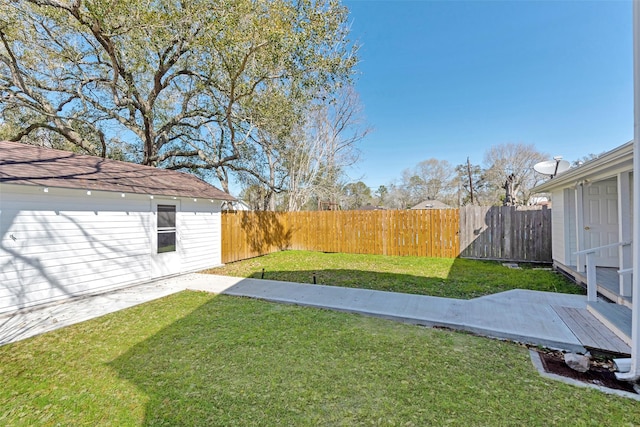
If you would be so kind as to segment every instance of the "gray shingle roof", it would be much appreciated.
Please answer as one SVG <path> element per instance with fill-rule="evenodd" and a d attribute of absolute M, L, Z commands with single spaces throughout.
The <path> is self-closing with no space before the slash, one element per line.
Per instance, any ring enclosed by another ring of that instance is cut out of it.
<path fill-rule="evenodd" d="M 191 174 L 91 156 L 15 142 L 0 141 L 0 183 L 108 191 L 165 196 L 172 196 L 217 199 L 218 200 L 235 200 L 233 197 Z"/>
<path fill-rule="evenodd" d="M 428 200 L 420 203 L 410 208 L 413 209 L 449 209 L 452 207 L 440 201 L 436 200 Z"/>

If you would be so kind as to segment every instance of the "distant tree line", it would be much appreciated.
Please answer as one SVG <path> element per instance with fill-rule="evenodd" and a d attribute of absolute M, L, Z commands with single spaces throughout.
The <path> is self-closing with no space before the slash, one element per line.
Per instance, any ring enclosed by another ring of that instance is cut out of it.
<path fill-rule="evenodd" d="M 548 155 L 537 151 L 532 144 L 507 143 L 492 146 L 485 152 L 482 164 L 472 163 L 468 158 L 466 163 L 453 166 L 449 162 L 432 158 L 422 161 L 412 168 L 406 169 L 400 179 L 377 191 L 379 197 L 384 193 L 383 201 L 387 206 L 400 209 L 409 208 L 425 200 L 437 200 L 453 207 L 457 207 L 471 204 L 487 206 L 496 205 L 527 205 L 532 197 L 531 189 L 545 178 L 534 171 L 533 167 L 536 163 L 548 159 Z"/>
<path fill-rule="evenodd" d="M 394 181 L 373 190 L 361 181 L 344 183 L 333 188 L 330 194 L 317 195 L 303 208 L 310 209 L 332 208 L 345 210 L 367 208 L 405 209 L 410 208 L 424 201 L 436 200 L 452 207 L 457 207 L 471 204 L 487 206 L 496 205 L 526 205 L 532 202 L 532 188 L 548 178 L 535 172 L 532 167 L 537 163 L 549 159 L 548 155 L 537 151 L 533 145 L 508 143 L 491 146 L 486 152 L 482 164 L 475 164 L 468 159 L 466 163 L 453 166 L 448 161 L 430 158 L 420 162 L 413 167 L 404 170 L 401 177 Z M 259 194 L 245 193 L 245 198 L 249 200 L 259 199 Z M 320 204 L 320 196 L 330 203 Z"/>

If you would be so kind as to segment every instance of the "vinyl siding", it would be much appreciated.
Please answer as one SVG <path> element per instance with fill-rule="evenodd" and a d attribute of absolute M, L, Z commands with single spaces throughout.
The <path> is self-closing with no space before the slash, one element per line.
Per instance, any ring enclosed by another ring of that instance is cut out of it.
<path fill-rule="evenodd" d="M 0 187 L 0 313 L 89 293 L 100 292 L 150 280 L 153 276 L 151 262 L 155 229 L 155 217 L 152 213 L 152 203 L 149 196 L 128 194 L 123 198 L 120 193 L 97 192 L 87 195 L 86 191 L 52 188 L 46 194 L 41 187 L 6 185 Z M 181 238 L 180 251 L 180 271 L 192 271 L 220 264 L 220 203 L 207 200 L 199 204 L 184 202 L 177 219 Z"/>
<path fill-rule="evenodd" d="M 182 266 L 184 271 L 194 271 L 221 265 L 221 216 L 220 201 L 211 202 L 207 200 L 198 202 L 184 201 L 178 216 L 178 226 L 180 230 Z"/>
<path fill-rule="evenodd" d="M 557 190 L 552 193 L 552 256 L 555 261 L 565 264 L 565 253 L 566 253 L 564 232 L 565 222 L 565 194 L 563 190 Z"/>
<path fill-rule="evenodd" d="M 565 243 L 565 265 L 572 266 L 577 266 L 577 257 L 576 252 L 578 251 L 577 242 L 577 223 L 576 216 L 577 214 L 575 190 L 571 189 L 565 189 L 565 202 L 564 206 L 565 214 L 565 233 L 564 237 Z"/>

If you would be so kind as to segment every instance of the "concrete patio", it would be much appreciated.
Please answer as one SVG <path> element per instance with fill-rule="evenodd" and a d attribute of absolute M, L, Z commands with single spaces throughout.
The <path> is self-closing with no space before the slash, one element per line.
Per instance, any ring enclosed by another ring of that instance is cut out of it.
<path fill-rule="evenodd" d="M 579 336 L 565 322 L 559 313 L 569 310 L 587 314 L 586 310 L 587 304 L 585 296 L 521 290 L 515 290 L 469 300 L 462 300 L 358 289 L 211 275 L 193 273 L 139 285 L 103 294 L 78 298 L 36 309 L 0 316 L 0 345 L 11 343 L 66 326 L 130 307 L 188 289 L 261 299 L 269 301 L 330 309 L 378 317 L 420 325 L 443 327 L 470 332 L 485 336 L 576 352 L 586 352 L 585 348 Z M 606 352 L 614 350 L 603 348 Z"/>

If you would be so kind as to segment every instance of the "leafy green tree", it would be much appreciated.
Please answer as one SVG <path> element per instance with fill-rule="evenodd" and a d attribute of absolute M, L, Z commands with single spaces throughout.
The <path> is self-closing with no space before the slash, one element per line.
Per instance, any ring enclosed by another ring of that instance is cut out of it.
<path fill-rule="evenodd" d="M 246 0 L 143 1 L 139 0 L 0 0 L 0 113 L 4 122 L 10 122 L 8 140 L 29 139 L 40 133 L 55 134 L 85 152 L 105 156 L 118 140 L 128 141 L 131 149 L 127 156 L 143 164 L 178 169 L 213 170 L 227 191 L 229 171 L 251 175 L 268 185 L 270 180 L 250 167 L 248 160 L 259 151 L 257 129 L 264 127 L 264 108 L 285 99 L 297 106 L 312 102 L 324 93 L 331 93 L 349 78 L 356 63 L 356 46 L 348 41 L 347 9 L 334 0 L 276 0 L 265 2 Z M 265 130 L 284 129 L 292 118 L 287 115 Z"/>
<path fill-rule="evenodd" d="M 375 190 L 376 204 L 379 206 L 385 206 L 389 192 L 388 188 L 384 185 L 380 185 L 376 191 Z"/>
<path fill-rule="evenodd" d="M 343 200 L 342 205 L 345 210 L 352 210 L 360 208 L 372 202 L 372 198 L 371 189 L 362 181 L 355 182 L 345 185 L 343 192 Z"/>

